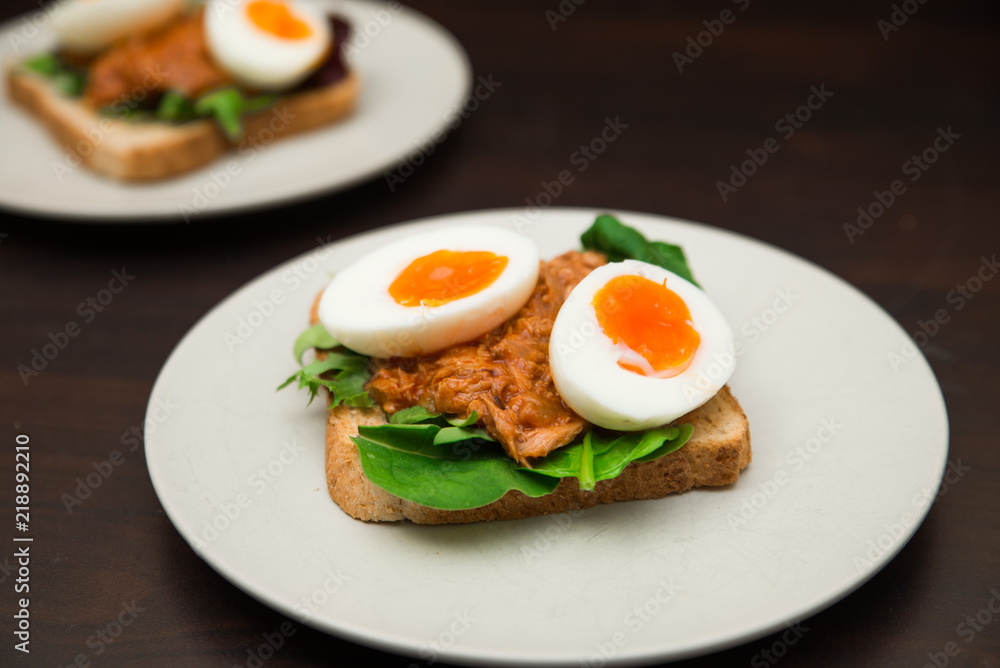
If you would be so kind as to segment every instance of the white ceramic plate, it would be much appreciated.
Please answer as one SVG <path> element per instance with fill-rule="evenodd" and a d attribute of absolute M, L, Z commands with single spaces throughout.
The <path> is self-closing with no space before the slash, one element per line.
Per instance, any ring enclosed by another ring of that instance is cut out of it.
<path fill-rule="evenodd" d="M 470 91 L 471 67 L 459 43 L 439 25 L 403 5 L 394 11 L 385 4 L 354 0 L 315 0 L 331 11 L 347 16 L 353 27 L 354 47 L 348 59 L 363 81 L 357 108 L 350 118 L 321 129 L 279 141 L 241 156 L 235 153 L 192 173 L 154 184 L 122 184 L 96 175 L 79 166 L 67 173 L 68 157 L 39 123 L 10 101 L 4 86 L 0 96 L 0 142 L 4 157 L 0 162 L 0 206 L 21 211 L 78 220 L 132 223 L 166 218 L 196 220 L 212 214 L 287 201 L 348 186 L 391 169 L 434 139 L 454 121 Z M 0 64 L 8 65 L 52 46 L 44 13 L 22 16 L 0 26 Z M 239 168 L 233 177 L 223 172 L 228 160 L 236 160 Z"/>
<path fill-rule="evenodd" d="M 462 213 L 380 230 L 324 247 L 279 266 L 240 289 L 205 316 L 178 345 L 156 381 L 149 407 L 145 454 L 153 484 L 167 514 L 198 554 L 234 584 L 283 613 L 342 638 L 404 654 L 474 665 L 586 665 L 651 663 L 701 654 L 760 637 L 833 604 L 874 575 L 903 547 L 924 517 L 940 482 L 947 457 L 947 418 L 941 394 L 930 368 L 898 324 L 862 293 L 821 268 L 766 244 L 710 227 L 645 214 L 620 213 L 621 219 L 653 238 L 682 243 L 696 276 L 732 323 L 744 348 L 731 384 L 750 419 L 755 458 L 736 484 L 661 499 L 594 508 L 578 514 L 449 527 L 365 524 L 347 517 L 327 496 L 323 468 L 325 411 L 292 388 L 275 394 L 276 385 L 295 370 L 291 343 L 307 325 L 307 310 L 332 273 L 362 254 L 400 235 L 446 224 L 511 225 L 537 240 L 546 258 L 578 246 L 578 236 L 595 218 L 592 209 L 549 209 L 524 226 L 518 210 Z"/>

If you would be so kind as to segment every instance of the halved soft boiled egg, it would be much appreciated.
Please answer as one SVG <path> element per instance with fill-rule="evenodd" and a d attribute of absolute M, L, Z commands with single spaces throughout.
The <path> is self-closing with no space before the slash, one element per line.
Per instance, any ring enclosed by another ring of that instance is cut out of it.
<path fill-rule="evenodd" d="M 539 270 L 539 252 L 534 241 L 502 228 L 464 226 L 441 229 L 404 238 L 387 245 L 362 258 L 336 275 L 323 293 L 318 308 L 319 320 L 332 336 L 349 349 L 373 357 L 412 356 L 436 352 L 453 345 L 470 341 L 488 332 L 513 316 L 529 299 L 536 286 Z"/>
<path fill-rule="evenodd" d="M 332 31 L 324 14 L 318 5 L 286 0 L 210 0 L 205 11 L 205 27 L 208 46 L 214 58 L 240 83 L 263 90 L 275 90 L 291 88 L 299 83 L 318 67 L 331 50 L 333 40 Z"/>
<path fill-rule="evenodd" d="M 51 15 L 51 26 L 60 47 L 81 54 L 92 54 L 105 48 L 128 35 L 150 30 L 178 15 L 184 8 L 187 0 L 68 0 L 57 4 Z"/>
<path fill-rule="evenodd" d="M 706 403 L 729 380 L 735 366 L 733 333 L 722 314 L 702 290 L 679 276 L 657 266 L 632 260 L 601 266 L 584 278 L 572 291 L 558 313 L 550 337 L 550 362 L 555 386 L 566 404 L 589 422 L 605 428 L 627 431 L 647 429 L 665 424 Z"/>

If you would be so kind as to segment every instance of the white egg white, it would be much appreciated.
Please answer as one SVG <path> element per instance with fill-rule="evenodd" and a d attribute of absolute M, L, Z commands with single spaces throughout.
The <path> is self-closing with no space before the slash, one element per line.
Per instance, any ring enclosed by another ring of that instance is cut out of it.
<path fill-rule="evenodd" d="M 208 46 L 215 60 L 242 84 L 262 90 L 282 90 L 295 86 L 312 73 L 332 47 L 333 35 L 325 15 L 319 6 L 290 0 L 281 0 L 295 17 L 308 25 L 311 34 L 300 39 L 282 38 L 266 31 L 254 23 L 247 10 L 252 0 L 209 0 L 205 10 L 205 27 Z"/>
<path fill-rule="evenodd" d="M 539 269 L 539 252 L 534 242 L 511 231 L 492 227 L 463 226 L 445 228 L 400 239 L 365 256 L 336 275 L 323 293 L 318 309 L 319 320 L 333 337 L 349 349 L 373 357 L 412 356 L 431 353 L 477 338 L 509 319 L 526 303 L 536 286 Z M 477 293 L 437 306 L 401 306 L 389 295 L 389 287 L 399 274 L 415 260 L 440 250 L 461 251 L 488 251 L 509 259 L 505 269 L 494 282 Z"/>
<path fill-rule="evenodd" d="M 729 380 L 735 367 L 733 332 L 720 311 L 702 290 L 688 281 L 660 267 L 632 260 L 604 265 L 595 270 L 576 286 L 558 312 L 550 338 L 550 362 L 556 388 L 565 402 L 584 419 L 601 427 L 625 431 L 643 430 L 668 423 L 704 404 Z M 663 282 L 685 302 L 691 315 L 691 323 L 700 336 L 700 344 L 688 368 L 676 376 L 665 378 L 648 377 L 620 367 L 618 363 L 623 358 L 634 364 L 641 357 L 622 344 L 616 344 L 605 334 L 598 321 L 593 303 L 595 295 L 610 279 L 624 275 L 638 275 L 659 283 Z"/>
<path fill-rule="evenodd" d="M 96 53 L 128 35 L 150 30 L 178 15 L 184 8 L 186 0 L 68 0 L 58 4 L 51 14 L 51 26 L 60 46 L 70 51 L 83 54 Z"/>

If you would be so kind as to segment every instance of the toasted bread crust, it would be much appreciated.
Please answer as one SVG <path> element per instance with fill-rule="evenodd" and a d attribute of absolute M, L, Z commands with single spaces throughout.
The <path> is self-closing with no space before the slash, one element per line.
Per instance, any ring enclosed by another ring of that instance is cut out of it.
<path fill-rule="evenodd" d="M 99 116 L 77 100 L 63 97 L 45 80 L 33 74 L 10 69 L 6 78 L 9 96 L 43 122 L 61 147 L 95 172 L 123 181 L 150 181 L 175 176 L 209 163 L 231 150 L 233 146 L 215 122 L 208 120 L 196 121 L 177 125 L 157 122 L 133 123 Z M 254 147 L 338 120 L 353 111 L 360 83 L 356 75 L 350 72 L 346 78 L 330 86 L 279 97 L 274 106 L 243 118 L 246 136 Z"/>
<path fill-rule="evenodd" d="M 593 492 L 581 491 L 575 478 L 563 479 L 552 494 L 536 498 L 528 497 L 517 491 L 511 491 L 497 501 L 481 508 L 453 511 L 432 509 L 394 496 L 370 482 L 363 473 L 356 447 L 350 438 L 358 434 L 358 425 L 385 424 L 385 415 L 379 408 L 365 409 L 341 406 L 329 411 L 326 433 L 326 478 L 330 496 L 345 512 L 358 519 L 368 521 L 393 521 L 408 520 L 420 524 L 441 524 L 525 518 L 540 515 L 565 512 L 594 506 L 600 503 L 659 498 L 696 487 L 726 485 L 736 481 L 740 471 L 750 463 L 752 455 L 748 419 L 726 385 L 708 403 L 678 419 L 677 423 L 691 423 L 694 427 L 694 436 L 680 450 L 651 462 L 630 464 L 619 477 L 598 482 Z"/>

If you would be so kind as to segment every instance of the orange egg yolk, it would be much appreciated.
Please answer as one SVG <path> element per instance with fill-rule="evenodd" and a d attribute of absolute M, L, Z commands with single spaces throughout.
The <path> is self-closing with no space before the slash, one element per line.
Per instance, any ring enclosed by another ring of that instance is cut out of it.
<path fill-rule="evenodd" d="M 624 345 L 647 361 L 657 377 L 669 377 L 681 373 L 689 366 L 700 343 L 700 335 L 691 325 L 689 309 L 683 300 L 664 283 L 660 284 L 641 276 L 621 275 L 611 279 L 596 293 L 593 302 L 598 321 L 605 334 L 616 344 Z M 654 375 L 637 366 L 619 360 L 619 367 L 644 375 Z"/>
<path fill-rule="evenodd" d="M 492 284 L 502 274 L 508 263 L 508 258 L 486 251 L 460 251 L 440 250 L 415 260 L 400 273 L 389 287 L 389 293 L 398 304 L 405 306 L 437 306 L 475 294 Z"/>
<path fill-rule="evenodd" d="M 260 29 L 282 39 L 297 40 L 303 39 L 312 35 L 312 31 L 309 25 L 293 14 L 285 3 L 266 0 L 256 0 L 248 4 L 247 11 L 250 20 Z"/>

